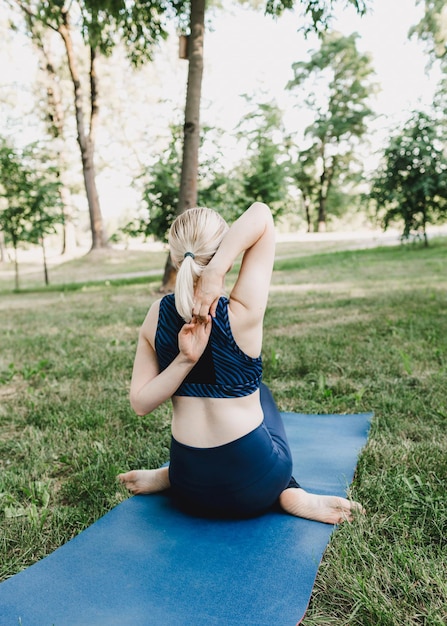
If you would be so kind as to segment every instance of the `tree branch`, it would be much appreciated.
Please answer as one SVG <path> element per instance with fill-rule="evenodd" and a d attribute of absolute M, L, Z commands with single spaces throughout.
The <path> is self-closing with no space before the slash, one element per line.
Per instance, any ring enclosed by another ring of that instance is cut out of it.
<path fill-rule="evenodd" d="M 47 27 L 51 29 L 56 32 L 58 32 L 59 27 L 53 25 L 48 21 L 44 19 L 40 16 L 33 12 L 31 8 L 21 0 L 6 0 L 7 4 L 12 8 L 14 4 L 22 11 L 32 20 L 40 21 Z M 33 25 L 32 22 L 31 20 L 31 25 Z"/>

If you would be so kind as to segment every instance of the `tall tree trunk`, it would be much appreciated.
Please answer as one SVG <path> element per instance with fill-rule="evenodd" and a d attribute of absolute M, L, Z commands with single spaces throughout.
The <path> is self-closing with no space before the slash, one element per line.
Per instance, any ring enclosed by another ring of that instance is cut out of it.
<path fill-rule="evenodd" d="M 48 27 L 49 25 L 41 21 L 29 7 L 16 0 L 16 3 L 23 12 L 30 31 L 32 35 L 32 40 L 41 55 L 41 66 L 46 78 L 46 84 L 48 107 L 48 116 L 51 134 L 58 140 L 57 152 L 58 166 L 58 176 L 61 183 L 59 190 L 62 208 L 62 253 L 67 252 L 67 225 L 71 225 L 70 214 L 71 201 L 69 188 L 66 182 L 66 164 L 68 160 L 65 154 L 64 139 L 65 116 L 57 74 L 48 45 L 45 41 L 45 33 L 42 29 L 42 24 Z M 66 28 L 69 30 L 68 13 L 63 13 Z M 64 36 L 59 28 L 49 27 L 60 34 L 65 42 Z M 71 38 L 70 31 L 68 34 Z"/>
<path fill-rule="evenodd" d="M 92 249 L 104 248 L 107 244 L 96 185 L 94 161 L 94 153 L 96 129 L 98 117 L 96 62 L 95 50 L 91 48 L 90 84 L 91 88 L 91 105 L 90 130 L 87 135 L 84 120 L 82 86 L 73 49 L 68 11 L 63 10 L 63 24 L 59 26 L 58 31 L 63 39 L 66 51 L 71 78 L 73 83 L 77 130 L 78 134 L 77 138 L 80 147 L 82 162 L 84 182 L 89 210 L 92 239 Z"/>
<path fill-rule="evenodd" d="M 191 0 L 190 17 L 190 34 L 188 44 L 188 61 L 189 61 L 183 137 L 183 152 L 179 198 L 177 209 L 177 215 L 190 208 L 197 206 L 198 157 L 200 140 L 200 110 L 203 69 L 203 54 L 205 23 L 205 12 L 206 0 Z M 161 292 L 169 292 L 174 290 L 176 273 L 169 255 L 166 264 L 161 288 Z"/>
<path fill-rule="evenodd" d="M 188 53 L 189 63 L 185 112 L 183 152 L 179 199 L 177 213 L 181 213 L 186 209 L 196 206 L 197 202 L 198 158 L 200 139 L 200 110 L 202 79 L 203 73 L 205 0 L 191 0 L 190 29 L 190 35 L 188 47 Z"/>
<path fill-rule="evenodd" d="M 35 40 L 38 48 L 42 56 L 42 65 L 45 73 L 48 105 L 49 112 L 48 114 L 51 134 L 57 141 L 57 163 L 58 177 L 61 183 L 59 189 L 59 193 L 62 207 L 61 211 L 62 215 L 62 254 L 66 253 L 68 246 L 67 227 L 71 222 L 71 197 L 66 177 L 67 165 L 68 159 L 66 155 L 65 141 L 64 139 L 65 117 L 61 94 L 57 75 L 50 51 L 40 35 L 36 32 Z"/>

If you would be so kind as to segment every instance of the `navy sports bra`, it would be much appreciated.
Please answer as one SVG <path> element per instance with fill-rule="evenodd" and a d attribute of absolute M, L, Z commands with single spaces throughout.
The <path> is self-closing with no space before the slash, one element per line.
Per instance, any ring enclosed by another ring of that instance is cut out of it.
<path fill-rule="evenodd" d="M 221 398 L 240 397 L 249 395 L 259 388 L 262 375 L 262 361 L 261 356 L 254 358 L 247 355 L 239 348 L 234 339 L 229 322 L 228 309 L 228 298 L 220 297 L 215 316 L 212 321 L 212 328 L 210 338 L 204 353 L 177 390 L 174 395 L 184 396 Z M 178 333 L 185 322 L 176 311 L 174 294 L 169 294 L 161 299 L 155 342 L 155 348 L 158 360 L 160 371 L 165 370 L 179 353 L 178 342 Z"/>

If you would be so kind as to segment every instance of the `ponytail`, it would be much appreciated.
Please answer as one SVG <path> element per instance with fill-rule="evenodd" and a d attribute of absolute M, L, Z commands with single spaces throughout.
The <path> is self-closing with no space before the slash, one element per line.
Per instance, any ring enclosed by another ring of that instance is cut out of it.
<path fill-rule="evenodd" d="M 218 213 L 208 208 L 192 208 L 179 215 L 174 221 L 170 229 L 168 239 L 172 262 L 177 271 L 175 291 L 175 303 L 178 314 L 186 321 L 191 321 L 194 298 L 194 291 L 195 285 L 203 270 L 214 255 L 228 229 L 228 225 Z"/>
<path fill-rule="evenodd" d="M 195 283 L 199 275 L 198 268 L 193 258 L 189 256 L 185 256 L 179 267 L 177 273 L 175 289 L 175 305 L 178 313 L 187 322 L 191 320 L 192 314 L 194 295 L 194 289 Z"/>

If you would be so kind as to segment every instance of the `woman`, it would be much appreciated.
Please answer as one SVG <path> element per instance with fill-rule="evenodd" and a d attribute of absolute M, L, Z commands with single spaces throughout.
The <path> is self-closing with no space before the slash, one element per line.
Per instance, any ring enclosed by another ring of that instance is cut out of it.
<path fill-rule="evenodd" d="M 145 494 L 170 489 L 174 497 L 193 511 L 203 514 L 241 516 L 259 515 L 277 502 L 289 514 L 332 524 L 352 519 L 353 511 L 361 509 L 359 505 L 341 497 L 311 494 L 301 489 L 292 476 L 292 460 L 280 414 L 267 388 L 261 382 L 262 369 L 261 354 L 263 325 L 275 252 L 274 226 L 270 210 L 265 204 L 255 202 L 230 228 L 217 213 L 209 209 L 190 209 L 176 218 L 170 230 L 169 243 L 172 261 L 178 270 L 175 292 L 154 303 L 150 309 L 140 331 L 131 384 L 130 402 L 137 415 L 147 415 L 167 399 L 172 399 L 173 412 L 170 466 L 152 470 L 135 470 L 120 475 L 119 479 L 132 493 Z M 239 273 L 228 299 L 222 296 L 225 276 L 240 253 L 244 253 Z"/>

